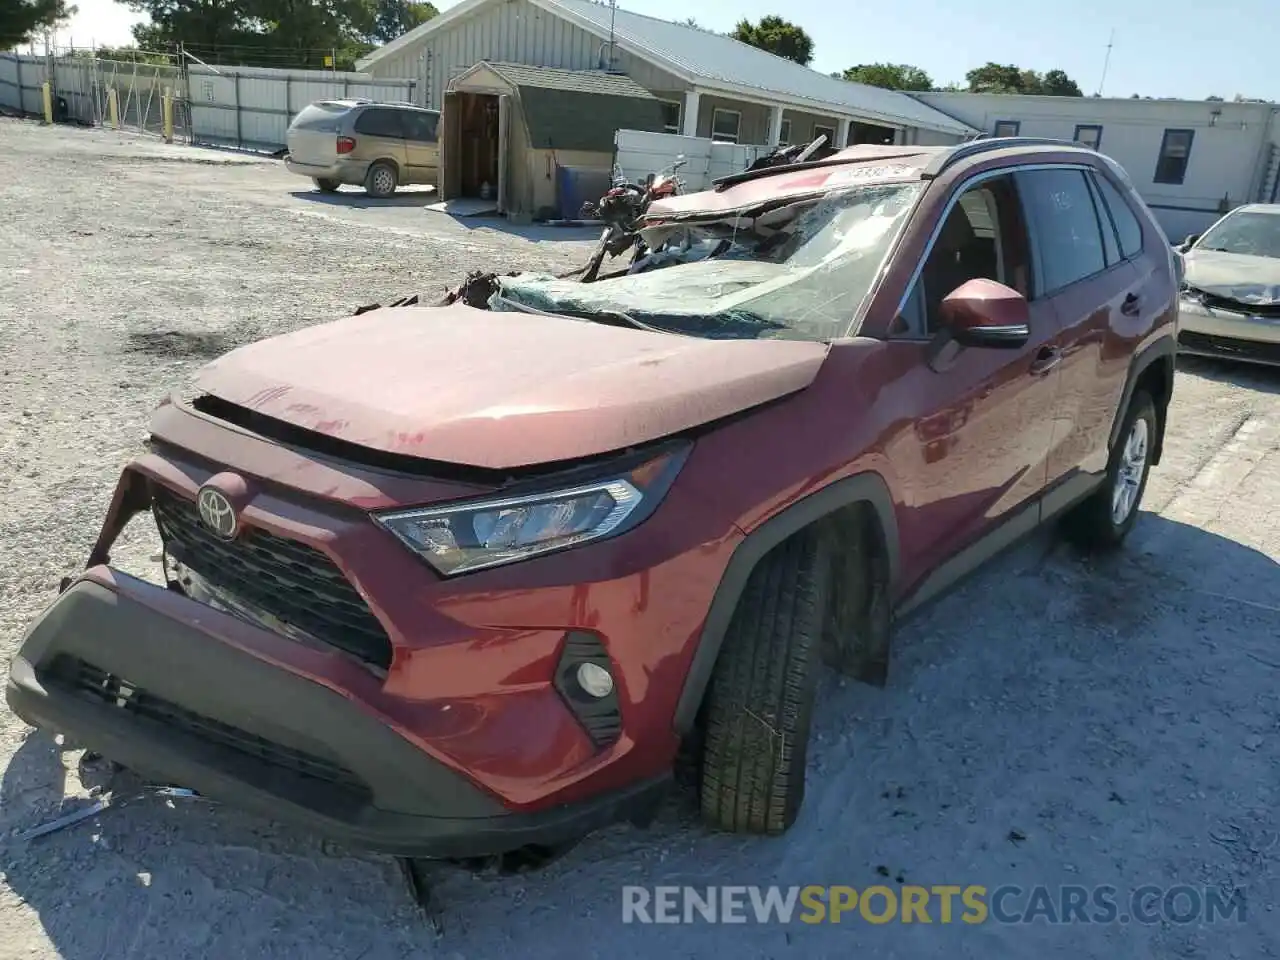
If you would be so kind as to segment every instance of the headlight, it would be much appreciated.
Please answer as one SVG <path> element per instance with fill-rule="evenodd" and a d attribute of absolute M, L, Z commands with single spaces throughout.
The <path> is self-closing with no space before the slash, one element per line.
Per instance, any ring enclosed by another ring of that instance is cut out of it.
<path fill-rule="evenodd" d="M 427 561 L 442 575 L 449 576 L 509 563 L 618 534 L 637 525 L 654 510 L 673 481 L 689 450 L 685 445 L 594 481 L 577 483 L 557 489 L 430 508 L 401 510 L 374 515 L 374 519 Z"/>

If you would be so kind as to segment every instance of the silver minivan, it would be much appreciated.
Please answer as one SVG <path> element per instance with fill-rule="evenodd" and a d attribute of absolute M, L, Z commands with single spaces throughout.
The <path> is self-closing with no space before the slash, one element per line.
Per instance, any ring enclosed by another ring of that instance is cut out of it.
<path fill-rule="evenodd" d="M 362 186 L 371 196 L 388 197 L 403 184 L 438 184 L 440 160 L 439 112 L 401 103 L 382 103 L 366 100 L 345 99 L 316 101 L 297 114 L 287 131 L 285 164 L 288 171 L 311 178 L 320 191 L 334 192 L 343 184 Z"/>

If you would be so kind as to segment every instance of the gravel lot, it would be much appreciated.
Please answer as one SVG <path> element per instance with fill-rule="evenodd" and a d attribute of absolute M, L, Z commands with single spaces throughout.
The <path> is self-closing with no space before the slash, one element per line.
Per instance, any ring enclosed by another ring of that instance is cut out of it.
<path fill-rule="evenodd" d="M 118 809 L 37 842 L 20 845 L 13 835 L 81 804 L 103 773 L 0 710 L 0 958 L 307 956 L 311 958 L 647 956 L 681 957 L 999 957 L 1254 958 L 1280 955 L 1280 817 L 1280 373 L 1188 362 L 1179 372 L 1165 461 L 1151 479 L 1144 515 L 1124 554 L 1089 562 L 1045 538 L 1026 544 L 898 632 L 890 683 L 884 691 L 827 679 L 821 692 L 808 802 L 795 830 L 776 842 L 706 835 L 678 802 L 647 832 L 622 827 L 593 838 L 543 872 L 514 878 L 441 871 L 437 931 L 411 906 L 391 860 L 355 854 L 217 805 L 150 801 Z M 153 403 L 207 357 L 247 340 L 347 314 L 356 306 L 421 290 L 435 297 L 467 270 L 496 262 L 566 270 L 586 255 L 578 233 L 468 226 L 421 210 L 422 196 L 371 205 L 359 193 L 322 199 L 274 163 L 0 119 L 0 557 L 0 652 L 7 658 L 26 624 L 54 596 L 58 579 L 84 561 L 123 462 L 136 450 Z M 982 924 L 872 925 L 850 916 L 841 925 L 623 926 L 623 884 L 851 884 L 902 883 L 1115 886 L 1121 897 L 1144 884 L 1244 887 L 1248 911 L 1243 923 Z M 123 555 L 129 565 L 147 566 L 156 541 L 140 527 Z"/>

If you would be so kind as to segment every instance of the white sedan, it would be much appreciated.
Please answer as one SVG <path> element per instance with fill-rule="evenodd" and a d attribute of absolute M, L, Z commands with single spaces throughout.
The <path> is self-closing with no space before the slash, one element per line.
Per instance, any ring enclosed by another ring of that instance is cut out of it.
<path fill-rule="evenodd" d="M 1181 295 L 1179 347 L 1181 353 L 1221 357 L 1280 366 L 1280 204 L 1250 204 L 1236 208 L 1212 225 L 1203 235 L 1188 237 L 1178 248 L 1183 256 L 1185 272 Z"/>

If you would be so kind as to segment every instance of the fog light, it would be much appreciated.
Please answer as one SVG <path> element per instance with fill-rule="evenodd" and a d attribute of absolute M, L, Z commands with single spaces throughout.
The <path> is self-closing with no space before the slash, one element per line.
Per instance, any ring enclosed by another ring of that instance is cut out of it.
<path fill-rule="evenodd" d="M 613 679 L 608 671 L 597 664 L 589 662 L 584 662 L 578 666 L 576 673 L 577 682 L 584 692 L 598 699 L 606 697 L 613 691 L 614 685 Z"/>

